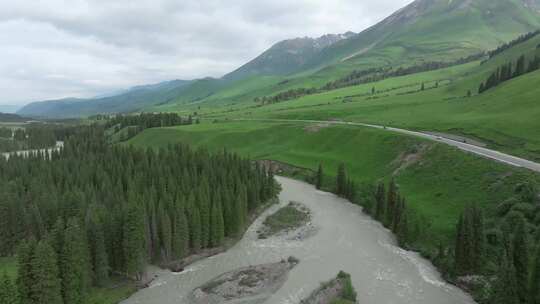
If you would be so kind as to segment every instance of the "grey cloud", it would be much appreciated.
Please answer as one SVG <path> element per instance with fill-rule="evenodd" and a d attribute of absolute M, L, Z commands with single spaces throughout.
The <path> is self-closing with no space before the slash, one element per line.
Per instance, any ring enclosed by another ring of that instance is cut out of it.
<path fill-rule="evenodd" d="M 45 1 L 19 0 L 3 3 L 0 14 L 0 104 L 21 103 L 37 99 L 57 98 L 70 96 L 86 97 L 131 86 L 173 79 L 187 79 L 208 76 L 218 77 L 253 58 L 277 41 L 300 36 L 317 36 L 328 33 L 363 30 L 412 0 L 371 0 L 367 1 L 349 0 L 264 0 L 260 1 L 238 0 L 183 0 L 49 0 Z"/>

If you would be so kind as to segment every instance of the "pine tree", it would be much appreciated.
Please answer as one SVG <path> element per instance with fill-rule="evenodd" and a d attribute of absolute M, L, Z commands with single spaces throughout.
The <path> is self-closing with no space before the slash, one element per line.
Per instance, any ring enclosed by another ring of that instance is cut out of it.
<path fill-rule="evenodd" d="M 59 273 L 56 255 L 54 250 L 47 241 L 43 240 L 37 244 L 32 260 L 32 270 L 34 281 L 32 287 L 32 292 L 34 296 L 34 303 L 38 304 L 62 304 L 63 302 L 61 291 L 61 282 L 59 278 Z"/>
<path fill-rule="evenodd" d="M 471 211 L 473 230 L 473 236 L 474 244 L 472 260 L 473 264 L 473 268 L 476 273 L 481 273 L 484 264 L 485 236 L 484 230 L 483 215 L 481 210 L 476 206 L 474 206 Z"/>
<path fill-rule="evenodd" d="M 519 297 L 522 302 L 526 302 L 528 298 L 529 294 L 528 290 L 529 282 L 528 283 L 529 275 L 529 262 L 527 240 L 527 233 L 525 227 L 525 221 L 523 217 L 520 217 L 515 230 L 513 239 L 512 243 L 513 251 L 513 259 L 516 276 L 516 280 L 518 288 L 518 293 Z"/>
<path fill-rule="evenodd" d="M 201 247 L 204 248 L 208 247 L 210 239 L 210 216 L 211 211 L 208 182 L 204 179 L 199 189 L 197 197 L 198 202 L 201 221 L 201 234 L 200 239 L 201 243 Z"/>
<path fill-rule="evenodd" d="M 400 246 L 404 247 L 407 243 L 409 239 L 408 217 L 407 213 L 405 209 L 405 206 L 403 204 L 401 211 L 401 215 L 399 221 L 397 225 L 397 238 L 400 245 Z"/>
<path fill-rule="evenodd" d="M 342 162 L 338 168 L 338 170 L 336 178 L 336 193 L 341 196 L 345 195 L 347 179 L 346 175 L 345 166 Z"/>
<path fill-rule="evenodd" d="M 94 275 L 94 285 L 103 286 L 107 283 L 109 276 L 109 265 L 107 253 L 106 251 L 105 236 L 103 229 L 103 225 L 97 214 L 98 212 L 98 206 L 94 205 L 90 207 L 87 213 L 87 217 L 86 221 L 88 240 L 90 252 L 90 258 L 92 267 L 92 271 Z"/>
<path fill-rule="evenodd" d="M 177 216 L 175 222 L 175 226 L 173 238 L 174 238 L 173 243 L 173 250 L 176 259 L 185 257 L 188 253 L 189 249 L 189 228 L 188 221 L 185 214 L 183 206 L 177 212 Z"/>
<path fill-rule="evenodd" d="M 161 242 L 160 246 L 161 256 L 161 260 L 168 261 L 170 260 L 172 252 L 172 232 L 171 221 L 169 215 L 165 212 L 164 207 L 161 203 L 158 211 L 159 225 L 160 229 L 159 230 L 159 237 Z"/>
<path fill-rule="evenodd" d="M 500 260 L 499 270 L 495 284 L 493 289 L 494 291 L 490 304 L 518 304 L 521 302 L 519 301 L 518 286 L 515 278 L 516 276 L 516 271 L 505 250 L 503 250 L 502 256 Z"/>
<path fill-rule="evenodd" d="M 464 263 L 466 256 L 464 245 L 465 241 L 464 240 L 465 236 L 464 233 L 464 215 L 461 215 L 456 226 L 456 234 L 455 247 L 454 245 L 455 250 L 454 254 L 455 258 L 454 262 L 455 262 L 454 268 L 458 274 L 462 274 L 466 271 L 466 267 Z"/>
<path fill-rule="evenodd" d="M 126 218 L 123 229 L 123 245 L 125 256 L 125 267 L 126 275 L 135 279 L 140 280 L 144 271 L 145 261 L 145 256 L 144 252 L 145 250 L 144 227 L 144 216 L 141 208 L 136 201 L 131 201 L 127 209 Z"/>
<path fill-rule="evenodd" d="M 531 281 L 529 287 L 529 293 L 530 303 L 533 304 L 540 304 L 540 246 L 537 245 L 536 255 L 535 256 L 533 270 L 532 268 Z"/>
<path fill-rule="evenodd" d="M 211 213 L 211 246 L 214 247 L 220 246 L 222 244 L 224 237 L 224 224 L 220 198 L 219 195 L 215 195 Z"/>
<path fill-rule="evenodd" d="M 93 246 L 93 254 L 92 258 L 93 266 L 93 270 L 95 278 L 96 285 L 101 286 L 105 286 L 108 281 L 109 277 L 109 271 L 110 269 L 109 265 L 108 256 L 106 250 L 105 238 L 102 226 L 98 225 L 95 229 L 94 235 Z"/>
<path fill-rule="evenodd" d="M 524 74 L 525 70 L 525 56 L 523 55 L 521 56 L 520 56 L 516 64 L 516 67 L 514 72 L 513 77 L 518 77 Z"/>
<path fill-rule="evenodd" d="M 315 180 L 316 189 L 321 189 L 323 182 L 323 170 L 322 165 L 320 162 L 318 168 L 316 175 Z"/>
<path fill-rule="evenodd" d="M 386 216 L 384 224 L 388 227 L 391 226 L 394 217 L 394 213 L 397 203 L 397 197 L 398 195 L 397 190 L 397 186 L 394 180 L 395 179 L 392 179 L 389 186 L 387 196 L 386 209 L 385 214 Z"/>
<path fill-rule="evenodd" d="M 190 217 L 190 231 L 191 235 L 190 238 L 191 248 L 196 252 L 200 250 L 201 248 L 201 222 L 200 211 L 199 213 L 198 207 L 194 206 Z"/>
<path fill-rule="evenodd" d="M 64 237 L 64 245 L 62 249 L 62 253 L 60 259 L 60 266 L 62 281 L 62 291 L 65 304 L 79 304 L 84 302 L 89 283 L 88 247 L 77 219 L 73 218 L 67 221 Z"/>
<path fill-rule="evenodd" d="M 34 239 L 32 239 L 23 242 L 19 247 L 17 254 L 17 261 L 18 267 L 17 278 L 16 283 L 18 292 L 18 296 L 20 303 L 25 304 L 30 304 L 35 303 L 35 296 L 33 293 L 33 285 L 35 280 L 33 271 L 32 262 L 33 257 L 37 243 Z"/>
<path fill-rule="evenodd" d="M 375 212 L 375 219 L 382 222 L 383 221 L 385 217 L 386 207 L 386 201 L 385 196 L 386 192 L 384 184 L 382 182 L 378 184 L 375 196 L 376 203 Z"/>
<path fill-rule="evenodd" d="M 18 303 L 17 292 L 15 285 L 14 285 L 9 277 L 8 277 L 6 273 L 4 273 L 0 279 L 0 303 L 5 304 L 14 304 Z"/>

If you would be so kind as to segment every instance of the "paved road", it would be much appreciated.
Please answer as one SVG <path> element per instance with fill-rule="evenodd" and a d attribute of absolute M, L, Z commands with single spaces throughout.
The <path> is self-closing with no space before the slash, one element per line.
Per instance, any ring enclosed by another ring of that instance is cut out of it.
<path fill-rule="evenodd" d="M 435 135 L 402 129 L 377 125 L 354 122 L 338 121 L 305 120 L 270 119 L 235 119 L 239 120 L 266 121 L 284 122 L 321 123 L 339 125 L 348 125 L 368 127 L 390 131 L 422 138 L 447 144 L 458 148 L 464 151 L 470 152 L 481 156 L 514 166 L 529 169 L 540 173 L 540 164 L 538 163 L 493 150 L 454 140 Z"/>

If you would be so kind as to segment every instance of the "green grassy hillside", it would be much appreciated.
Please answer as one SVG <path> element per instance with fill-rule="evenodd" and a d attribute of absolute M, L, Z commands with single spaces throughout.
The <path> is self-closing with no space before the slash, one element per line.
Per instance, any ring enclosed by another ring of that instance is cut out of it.
<path fill-rule="evenodd" d="M 474 1 L 464 0 L 419 0 L 398 11 L 386 19 L 361 33 L 346 39 L 334 43 L 317 53 L 306 56 L 302 70 L 292 75 L 277 72 L 273 74 L 263 73 L 257 74 L 251 73 L 252 78 L 250 82 L 254 84 L 259 80 L 259 84 L 247 87 L 241 82 L 231 82 L 207 98 L 200 99 L 196 103 L 209 105 L 248 103 L 252 102 L 255 96 L 269 96 L 295 88 L 321 87 L 328 82 L 344 76 L 354 70 L 361 70 L 374 67 L 407 66 L 428 61 L 451 61 L 494 48 L 503 43 L 511 40 L 520 34 L 540 28 L 540 14 L 535 8 L 527 6 L 525 0 L 478 0 Z M 178 100 L 160 109 L 172 110 L 181 108 L 185 110 L 185 98 L 180 96 Z M 275 75 L 274 81 L 269 82 L 263 75 Z M 222 90 L 226 96 L 220 96 Z"/>
<path fill-rule="evenodd" d="M 516 184 L 535 175 L 529 172 L 517 169 L 459 151 L 447 146 L 379 130 L 358 127 L 340 126 L 306 128 L 306 124 L 290 123 L 230 122 L 226 123 L 205 124 L 170 128 L 148 129 L 128 142 L 137 147 L 160 147 L 176 142 L 186 142 L 196 146 L 204 146 L 213 150 L 228 149 L 256 159 L 271 159 L 314 170 L 320 161 L 328 174 L 333 175 L 339 163 L 344 162 L 351 176 L 359 183 L 372 183 L 380 179 L 388 180 L 394 175 L 411 207 L 417 215 L 416 220 L 427 224 L 430 228 L 422 232 L 416 246 L 431 254 L 440 242 L 451 242 L 458 216 L 466 205 L 475 202 L 492 210 L 502 201 L 512 193 Z M 327 186 L 331 184 L 333 180 L 326 179 Z"/>
<path fill-rule="evenodd" d="M 538 99 L 540 88 L 536 84 L 540 82 L 540 70 L 511 80 L 480 95 L 476 95 L 479 85 L 494 71 L 503 64 L 516 61 L 521 55 L 526 55 L 527 60 L 540 55 L 540 35 L 528 41 L 517 45 L 483 63 L 475 62 L 433 71 L 386 79 L 382 81 L 343 88 L 270 105 L 259 107 L 253 102 L 245 104 L 239 103 L 234 105 L 201 103 L 199 111 L 209 118 L 270 118 L 293 119 L 339 119 L 395 126 L 409 129 L 438 131 L 463 135 L 481 140 L 494 148 L 532 159 L 540 159 L 540 139 L 537 134 L 540 129 Z M 425 91 L 419 91 L 423 82 L 425 87 Z M 376 94 L 371 94 L 372 88 L 376 88 Z M 469 90 L 473 96 L 466 97 Z"/>

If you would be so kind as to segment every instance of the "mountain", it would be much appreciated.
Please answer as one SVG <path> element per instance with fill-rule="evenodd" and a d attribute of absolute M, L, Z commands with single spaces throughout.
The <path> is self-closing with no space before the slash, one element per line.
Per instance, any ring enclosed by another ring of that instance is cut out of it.
<path fill-rule="evenodd" d="M 193 81 L 178 80 L 174 80 L 155 84 L 134 87 L 119 95 L 87 99 L 67 98 L 68 99 L 51 100 L 31 103 L 25 106 L 16 113 L 31 117 L 54 118 L 67 118 L 98 114 L 131 112 L 141 110 L 148 106 L 162 103 L 166 103 L 176 98 Z"/>
<path fill-rule="evenodd" d="M 412 61 L 455 59 L 497 47 L 501 43 L 511 40 L 520 34 L 540 28 L 540 0 L 417 0 L 396 12 L 379 23 L 351 38 L 335 44 L 325 49 L 312 60 L 334 65 L 337 70 L 349 69 L 354 66 L 375 66 L 408 63 Z"/>
<path fill-rule="evenodd" d="M 7 123 L 5 122 L 11 123 L 26 122 L 30 120 L 30 119 L 20 116 L 16 114 L 10 113 L 6 113 L 0 112 L 0 122 L 2 122 Z"/>
<path fill-rule="evenodd" d="M 98 99 L 51 101 L 30 104 L 17 113 L 35 116 L 66 117 L 105 113 L 147 110 L 177 111 L 204 105 L 251 103 L 255 97 L 269 96 L 299 88 L 316 88 L 358 70 L 363 70 L 374 67 L 405 66 L 428 61 L 451 61 L 489 50 L 522 34 L 540 28 L 540 0 L 416 0 L 373 26 L 359 33 L 331 34 L 316 38 L 298 38 L 279 42 L 251 61 L 220 79 L 208 78 L 188 82 L 176 81 L 134 88 L 120 95 Z"/>
<path fill-rule="evenodd" d="M 14 113 L 21 108 L 21 106 L 15 105 L 0 105 L 0 112 L 7 113 Z"/>
<path fill-rule="evenodd" d="M 227 80 L 240 80 L 251 76 L 272 75 L 288 75 L 302 70 L 308 67 L 307 64 L 321 52 L 326 48 L 340 41 L 354 37 L 355 33 L 351 32 L 347 32 L 343 34 L 329 34 L 316 38 L 305 37 L 287 40 L 277 43 L 257 57 L 234 71 L 223 77 Z"/>

